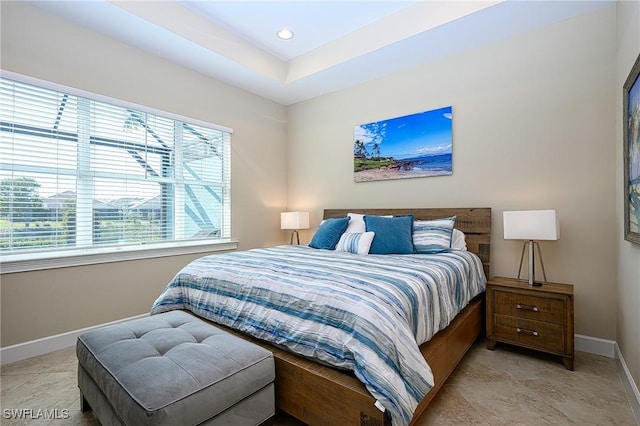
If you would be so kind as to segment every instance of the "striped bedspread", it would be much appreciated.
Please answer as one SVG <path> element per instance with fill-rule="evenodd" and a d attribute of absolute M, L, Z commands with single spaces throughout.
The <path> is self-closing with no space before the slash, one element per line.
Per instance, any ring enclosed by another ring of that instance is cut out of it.
<path fill-rule="evenodd" d="M 456 315 L 475 296 L 484 291 L 486 281 L 480 260 L 473 253 L 458 251 L 448 253 L 404 255 L 357 255 L 344 252 L 314 249 L 307 246 L 279 246 L 203 257 L 190 263 L 169 283 L 152 307 L 152 314 L 178 309 L 188 310 L 199 316 L 274 343 L 304 356 L 318 359 L 333 366 L 351 370 L 366 386 L 369 391 L 388 411 L 394 425 L 408 425 L 419 402 L 433 385 L 433 374 L 417 347 L 448 325 Z"/>

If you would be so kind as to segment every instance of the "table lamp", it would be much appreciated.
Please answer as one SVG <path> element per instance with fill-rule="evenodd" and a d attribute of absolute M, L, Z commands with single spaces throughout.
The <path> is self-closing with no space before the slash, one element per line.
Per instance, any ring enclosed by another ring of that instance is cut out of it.
<path fill-rule="evenodd" d="M 296 238 L 297 244 L 300 244 L 298 230 L 301 229 L 309 229 L 309 212 L 281 212 L 281 230 L 289 229 L 293 230 L 291 235 L 290 244 L 293 244 L 294 235 Z"/>
<path fill-rule="evenodd" d="M 529 210 L 525 211 L 503 211 L 504 239 L 515 239 L 524 240 L 518 273 L 518 277 L 519 281 L 526 247 L 528 247 L 529 270 L 528 275 L 528 283 L 532 286 L 538 286 L 547 281 L 541 250 L 537 241 L 542 240 L 559 240 L 559 229 L 558 222 L 555 210 Z M 535 282 L 535 271 L 534 246 L 537 246 L 544 282 Z"/>

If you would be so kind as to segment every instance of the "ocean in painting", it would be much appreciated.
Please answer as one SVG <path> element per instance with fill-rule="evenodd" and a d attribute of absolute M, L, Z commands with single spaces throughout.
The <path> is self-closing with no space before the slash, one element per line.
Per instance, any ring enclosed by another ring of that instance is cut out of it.
<path fill-rule="evenodd" d="M 422 174 L 426 173 L 431 174 L 435 174 L 448 175 L 452 174 L 452 153 L 446 153 L 447 154 L 421 156 L 399 160 L 398 161 L 403 164 L 400 170 L 403 173 Z"/>

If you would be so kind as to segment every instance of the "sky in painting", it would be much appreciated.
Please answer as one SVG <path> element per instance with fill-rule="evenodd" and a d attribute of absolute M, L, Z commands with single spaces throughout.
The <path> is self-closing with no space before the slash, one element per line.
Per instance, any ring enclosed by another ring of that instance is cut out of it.
<path fill-rule="evenodd" d="M 442 108 L 356 126 L 354 132 L 354 141 L 359 140 L 365 143 L 368 152 L 372 152 L 373 145 L 377 142 L 379 145 L 381 157 L 392 157 L 398 159 L 403 159 L 421 156 L 445 154 L 452 154 L 452 106 Z"/>

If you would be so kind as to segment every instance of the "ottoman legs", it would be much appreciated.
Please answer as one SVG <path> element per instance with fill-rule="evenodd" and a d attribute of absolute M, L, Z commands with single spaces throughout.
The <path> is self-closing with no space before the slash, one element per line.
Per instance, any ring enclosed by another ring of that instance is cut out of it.
<path fill-rule="evenodd" d="M 91 411 L 91 407 L 85 398 L 82 392 L 80 390 L 80 409 L 82 413 L 84 413 L 88 411 Z"/>

